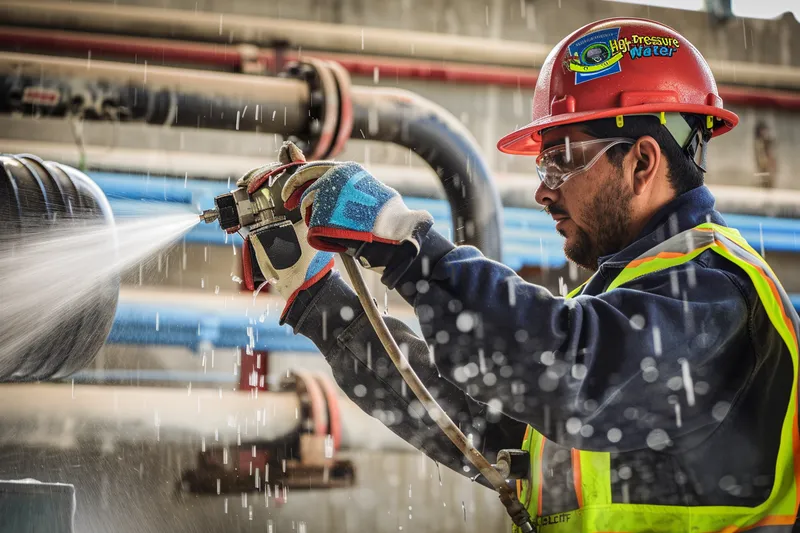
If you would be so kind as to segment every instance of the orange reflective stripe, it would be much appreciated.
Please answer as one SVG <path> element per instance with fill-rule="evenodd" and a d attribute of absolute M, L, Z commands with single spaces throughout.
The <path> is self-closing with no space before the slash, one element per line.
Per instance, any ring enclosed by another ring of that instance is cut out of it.
<path fill-rule="evenodd" d="M 625 268 L 633 268 L 637 267 L 642 264 L 650 261 L 656 259 L 671 259 L 681 257 L 687 255 L 692 252 L 683 253 L 673 252 L 661 252 L 655 255 L 631 261 Z"/>
<path fill-rule="evenodd" d="M 581 472 L 580 451 L 572 447 L 571 454 L 573 473 L 573 481 L 579 509 L 584 506 L 583 502 L 582 479 Z"/>
<path fill-rule="evenodd" d="M 635 259 L 627 264 L 625 268 L 634 268 L 646 262 L 656 259 L 672 259 L 682 257 L 692 253 L 703 246 L 684 252 L 667 252 L 669 251 L 660 252 L 651 256 L 643 257 Z M 713 233 L 714 228 L 697 227 L 690 231 L 695 231 L 707 233 Z"/>

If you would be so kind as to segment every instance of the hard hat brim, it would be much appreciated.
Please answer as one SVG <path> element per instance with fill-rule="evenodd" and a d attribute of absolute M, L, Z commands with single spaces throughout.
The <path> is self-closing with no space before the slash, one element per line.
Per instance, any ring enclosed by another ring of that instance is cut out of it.
<path fill-rule="evenodd" d="M 541 148 L 541 132 L 549 128 L 622 115 L 625 116 L 666 112 L 678 112 L 712 116 L 723 121 L 723 125 L 718 125 L 713 129 L 712 138 L 725 133 L 738 124 L 739 118 L 735 113 L 715 106 L 688 104 L 679 104 L 657 103 L 607 109 L 600 111 L 595 110 L 563 114 L 544 117 L 510 133 L 499 140 L 496 148 L 503 153 L 514 155 L 539 155 Z"/>

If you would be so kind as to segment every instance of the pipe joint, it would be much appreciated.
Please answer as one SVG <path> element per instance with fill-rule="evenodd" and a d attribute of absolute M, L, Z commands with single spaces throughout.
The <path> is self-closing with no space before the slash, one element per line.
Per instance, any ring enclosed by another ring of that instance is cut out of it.
<path fill-rule="evenodd" d="M 309 154 L 308 160 L 332 159 L 340 153 L 352 132 L 352 104 L 349 73 L 337 63 L 313 58 L 306 58 L 302 60 L 290 62 L 279 76 L 297 79 L 306 82 L 309 90 L 308 111 L 309 120 L 304 132 L 288 138 L 300 147 L 303 152 Z"/>

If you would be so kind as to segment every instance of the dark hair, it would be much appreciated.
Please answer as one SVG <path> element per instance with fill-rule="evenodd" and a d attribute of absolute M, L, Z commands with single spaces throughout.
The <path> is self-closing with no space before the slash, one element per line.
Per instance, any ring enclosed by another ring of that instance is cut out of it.
<path fill-rule="evenodd" d="M 597 138 L 626 137 L 637 139 L 643 136 L 650 136 L 655 139 L 668 163 L 668 171 L 667 178 L 677 196 L 704 184 L 704 173 L 681 147 L 668 130 L 660 124 L 658 117 L 652 116 L 624 116 L 624 124 L 621 128 L 617 126 L 614 118 L 589 121 L 582 124 L 587 134 Z M 631 145 L 621 144 L 611 148 L 606 155 L 613 164 L 619 167 L 625 154 L 631 149 Z"/>

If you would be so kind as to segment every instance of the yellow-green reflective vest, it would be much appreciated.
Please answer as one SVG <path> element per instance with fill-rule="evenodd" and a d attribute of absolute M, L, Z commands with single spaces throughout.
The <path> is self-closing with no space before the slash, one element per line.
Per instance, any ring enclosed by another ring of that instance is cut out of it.
<path fill-rule="evenodd" d="M 734 263 L 747 273 L 752 282 L 772 324 L 785 342 L 793 362 L 794 377 L 790 400 L 783 422 L 773 487 L 767 500 L 757 507 L 715 506 L 679 506 L 621 503 L 612 502 L 610 453 L 571 449 L 571 460 L 578 509 L 542 516 L 542 480 L 541 455 L 544 449 L 545 436 L 528 426 L 521 449 L 529 452 L 531 460 L 529 480 L 517 482 L 518 495 L 535 521 L 540 533 L 582 532 L 589 533 L 645 532 L 664 533 L 686 532 L 699 533 L 750 531 L 788 532 L 792 530 L 798 508 L 800 491 L 797 485 L 800 474 L 800 443 L 797 420 L 798 350 L 797 336 L 798 318 L 787 295 L 767 263 L 750 247 L 737 230 L 709 223 L 705 223 L 676 235 L 629 263 L 605 290 L 611 290 L 642 276 L 688 262 L 709 248 Z M 569 298 L 581 293 L 581 286 L 569 294 Z"/>

